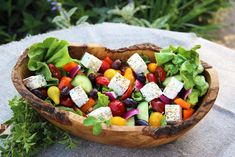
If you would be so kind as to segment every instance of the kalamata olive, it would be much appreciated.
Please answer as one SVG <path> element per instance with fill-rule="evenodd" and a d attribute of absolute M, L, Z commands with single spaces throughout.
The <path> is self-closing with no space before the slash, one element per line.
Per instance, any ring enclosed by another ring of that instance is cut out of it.
<path fill-rule="evenodd" d="M 148 122 L 147 122 L 144 120 L 139 119 L 135 121 L 135 125 L 138 126 L 148 126 L 149 125 Z"/>
<path fill-rule="evenodd" d="M 70 88 L 68 86 L 64 86 L 63 88 L 62 86 L 61 92 L 61 96 L 68 96 L 69 94 Z"/>
<path fill-rule="evenodd" d="M 115 60 L 112 64 L 111 67 L 112 68 L 118 70 L 121 68 L 122 62 L 120 59 Z"/>
<path fill-rule="evenodd" d="M 141 83 L 145 84 L 146 80 L 146 78 L 144 74 L 142 73 L 138 73 L 140 74 L 136 74 L 136 79 L 140 81 Z"/>
<path fill-rule="evenodd" d="M 40 89 L 36 89 L 32 90 L 32 94 L 33 93 L 38 97 L 41 99 L 45 100 L 48 96 L 47 95 L 47 89 L 42 88 Z"/>
<path fill-rule="evenodd" d="M 90 73 L 88 76 L 88 77 L 90 80 L 93 86 L 94 85 L 96 84 L 96 75 L 94 73 Z"/>
<path fill-rule="evenodd" d="M 52 64 L 48 64 L 48 66 L 50 70 L 50 72 L 51 72 L 53 77 L 55 77 L 59 79 L 61 78 L 61 72 L 59 70 L 56 66 Z"/>
<path fill-rule="evenodd" d="M 98 94 L 98 90 L 94 88 L 89 94 L 90 97 L 94 99 L 97 99 L 98 97 L 97 92 Z"/>
<path fill-rule="evenodd" d="M 157 112 L 163 113 L 165 110 L 165 105 L 161 100 L 155 99 L 150 102 L 150 103 L 152 107 L 153 110 Z"/>
<path fill-rule="evenodd" d="M 128 98 L 123 101 L 123 102 L 127 108 L 128 107 L 136 108 L 138 104 L 137 105 L 137 101 L 136 103 L 133 99 L 130 98 Z"/>

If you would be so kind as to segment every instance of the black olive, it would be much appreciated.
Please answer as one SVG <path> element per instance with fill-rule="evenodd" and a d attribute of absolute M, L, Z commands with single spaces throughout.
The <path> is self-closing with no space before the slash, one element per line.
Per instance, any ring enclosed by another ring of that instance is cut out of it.
<path fill-rule="evenodd" d="M 118 70 L 120 70 L 122 63 L 123 62 L 119 59 L 116 60 L 112 63 L 111 68 Z"/>

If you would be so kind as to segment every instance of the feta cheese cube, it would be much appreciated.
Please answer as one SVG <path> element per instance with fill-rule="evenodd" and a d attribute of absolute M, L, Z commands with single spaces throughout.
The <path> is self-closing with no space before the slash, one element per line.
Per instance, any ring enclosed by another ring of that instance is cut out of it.
<path fill-rule="evenodd" d="M 97 109 L 88 114 L 88 116 L 92 116 L 99 120 L 101 122 L 103 122 L 110 119 L 111 117 L 112 119 L 112 113 L 110 108 L 108 107 L 101 107 Z"/>
<path fill-rule="evenodd" d="M 159 88 L 157 84 L 153 82 L 150 82 L 148 83 L 143 87 L 140 89 L 141 92 L 145 98 L 145 100 L 149 102 L 154 99 L 159 97 L 162 93 L 161 89 Z"/>
<path fill-rule="evenodd" d="M 93 55 L 90 54 L 86 52 L 85 53 L 82 58 L 81 60 L 81 64 L 85 66 L 85 67 L 90 69 L 94 71 L 95 72 L 97 72 L 100 68 L 102 64 L 102 61 Z"/>
<path fill-rule="evenodd" d="M 172 77 L 170 81 L 165 88 L 163 92 L 165 96 L 171 99 L 174 99 L 176 97 L 183 87 L 184 84 L 176 79 L 175 77 Z"/>
<path fill-rule="evenodd" d="M 182 111 L 181 106 L 173 104 L 166 104 L 165 107 L 165 111 L 166 121 L 167 123 L 171 123 L 180 122 L 182 119 Z"/>
<path fill-rule="evenodd" d="M 127 61 L 127 62 L 131 68 L 132 68 L 134 72 L 138 74 L 139 73 L 145 73 L 146 70 L 147 72 L 147 66 L 144 61 L 140 56 L 140 55 L 136 53 L 132 55 Z"/>
<path fill-rule="evenodd" d="M 71 98 L 75 104 L 79 107 L 81 107 L 89 100 L 88 97 L 82 87 L 78 86 L 70 90 L 69 95 L 70 93 Z"/>
<path fill-rule="evenodd" d="M 119 96 L 120 96 L 125 93 L 125 92 L 128 88 L 130 83 L 130 80 L 129 80 L 124 77 L 119 73 L 116 73 L 114 77 L 111 80 L 108 86 L 109 88 L 113 89 L 115 93 Z"/>
<path fill-rule="evenodd" d="M 31 76 L 27 78 L 23 79 L 23 82 L 25 86 L 31 90 L 46 86 L 47 84 L 46 80 L 43 75 L 37 75 L 35 76 Z"/>

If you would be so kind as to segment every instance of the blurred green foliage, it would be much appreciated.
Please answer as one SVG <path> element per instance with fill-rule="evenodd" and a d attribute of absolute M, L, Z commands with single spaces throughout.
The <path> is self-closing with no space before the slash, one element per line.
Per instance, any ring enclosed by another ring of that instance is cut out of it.
<path fill-rule="evenodd" d="M 31 0 L 0 0 L 0 44 L 19 39 L 24 37 L 29 34 L 30 35 L 41 33 L 57 28 L 68 28 L 74 25 L 77 25 L 87 21 L 92 24 L 99 23 L 106 21 L 113 22 L 120 22 L 138 26 L 156 28 L 187 32 L 194 32 L 205 37 L 211 37 L 211 31 L 218 29 L 221 25 L 212 24 L 211 21 L 218 10 L 230 6 L 230 0 L 135 0 L 131 1 L 121 0 L 59 0 L 55 1 L 51 0 L 39 0 L 35 1 Z M 55 4 L 62 7 L 55 8 Z"/>

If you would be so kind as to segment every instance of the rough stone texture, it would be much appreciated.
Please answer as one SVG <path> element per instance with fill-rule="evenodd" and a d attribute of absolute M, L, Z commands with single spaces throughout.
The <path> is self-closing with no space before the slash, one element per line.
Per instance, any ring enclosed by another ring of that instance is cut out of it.
<path fill-rule="evenodd" d="M 18 57 L 23 51 L 27 47 L 36 42 L 41 41 L 47 37 L 52 36 L 67 40 L 71 42 L 88 43 L 98 43 L 111 48 L 117 48 L 129 46 L 134 44 L 150 42 L 165 48 L 168 44 L 181 45 L 185 47 L 191 47 L 195 44 L 201 44 L 202 48 L 200 51 L 201 58 L 213 66 L 218 71 L 220 82 L 220 91 L 216 103 L 216 105 L 202 121 L 182 138 L 175 142 L 158 148 L 146 149 L 128 149 L 108 146 L 82 140 L 77 149 L 73 150 L 66 150 L 62 145 L 54 145 L 49 149 L 42 152 L 39 156 L 69 156 L 157 156 L 155 155 L 164 156 L 235 156 L 234 150 L 235 146 L 234 140 L 235 138 L 235 126 L 234 122 L 235 114 L 235 108 L 233 104 L 235 101 L 235 84 L 233 83 L 235 79 L 235 52 L 232 50 L 206 40 L 201 38 L 197 38 L 194 34 L 188 33 L 171 32 L 160 30 L 143 28 L 121 24 L 103 23 L 105 24 L 91 25 L 87 25 L 87 24 L 64 30 L 56 31 L 36 36 L 28 37 L 18 42 L 14 42 L 0 46 L 0 56 L 1 60 L 0 65 L 0 80 L 1 84 L 0 107 L 0 124 L 11 117 L 11 112 L 7 105 L 9 99 L 17 93 L 11 82 L 10 73 Z"/>

